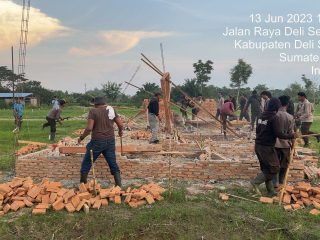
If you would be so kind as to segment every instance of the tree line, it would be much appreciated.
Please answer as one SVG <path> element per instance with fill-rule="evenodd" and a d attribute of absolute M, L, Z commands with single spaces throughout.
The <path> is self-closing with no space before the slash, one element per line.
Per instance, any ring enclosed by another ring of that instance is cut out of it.
<path fill-rule="evenodd" d="M 309 78 L 304 74 L 296 81 L 292 83 L 285 89 L 270 89 L 264 84 L 260 84 L 253 88 L 245 87 L 248 83 L 249 79 L 253 73 L 252 66 L 244 61 L 243 59 L 239 59 L 236 65 L 230 71 L 230 86 L 218 87 L 212 84 L 208 84 L 214 69 L 214 62 L 210 60 L 205 61 L 199 60 L 192 65 L 194 72 L 194 77 L 185 79 L 183 83 L 178 86 L 191 97 L 217 98 L 219 91 L 225 96 L 231 96 L 238 99 L 240 94 L 249 96 L 254 88 L 258 93 L 267 90 L 271 92 L 273 96 L 288 95 L 295 101 L 299 91 L 305 91 L 310 101 L 315 103 L 319 103 L 320 90 L 320 86 L 318 82 Z M 92 98 L 96 96 L 105 96 L 109 102 L 115 105 L 120 104 L 141 106 L 143 99 L 150 97 L 144 90 L 151 92 L 161 91 L 159 85 L 147 82 L 141 86 L 142 90 L 139 89 L 132 97 L 123 92 L 125 85 L 118 83 L 108 81 L 99 88 L 96 88 L 85 93 L 71 93 L 67 91 L 55 90 L 51 90 L 43 87 L 40 81 L 31 81 L 23 76 L 15 74 L 5 66 L 0 66 L 0 92 L 12 92 L 13 84 L 16 92 L 30 92 L 39 100 L 42 105 L 51 103 L 51 99 L 55 96 L 61 99 L 65 99 L 69 103 L 84 106 L 88 106 Z M 182 97 L 180 91 L 173 87 L 171 90 L 171 97 L 173 101 L 179 101 Z"/>

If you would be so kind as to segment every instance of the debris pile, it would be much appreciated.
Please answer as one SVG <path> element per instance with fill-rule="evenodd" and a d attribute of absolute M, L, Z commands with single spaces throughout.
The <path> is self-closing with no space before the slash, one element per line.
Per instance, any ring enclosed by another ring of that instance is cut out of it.
<path fill-rule="evenodd" d="M 289 211 L 290 210 L 294 210 L 299 209 L 305 207 L 311 206 L 315 209 L 313 209 L 309 212 L 314 215 L 320 215 L 320 186 L 313 187 L 310 183 L 304 182 L 298 182 L 296 185 L 292 186 L 287 186 L 285 189 L 285 193 L 283 198 L 284 208 Z"/>
<path fill-rule="evenodd" d="M 45 143 L 35 142 L 29 141 L 25 141 L 19 140 L 18 143 L 21 144 L 27 144 L 27 145 L 22 147 L 16 151 L 16 155 L 19 156 L 31 153 L 37 151 L 42 148 L 47 146 L 47 144 Z"/>
<path fill-rule="evenodd" d="M 320 168 L 318 168 L 315 166 L 304 166 L 304 172 L 306 176 L 309 180 L 320 178 Z"/>
<path fill-rule="evenodd" d="M 113 202 L 116 204 L 121 204 L 122 200 L 131 207 L 134 208 L 147 204 L 152 204 L 163 199 L 164 198 L 160 195 L 166 190 L 155 183 L 146 184 L 138 188 L 131 189 L 130 187 L 124 192 L 120 187 L 102 188 L 101 184 L 96 184 L 92 181 L 86 184 L 80 184 L 78 189 L 72 189 L 64 188 L 60 182 L 49 181 L 49 179 L 45 178 L 39 183 L 35 184 L 31 178 L 27 177 L 28 178 L 15 178 L 11 181 L 6 183 L 0 184 L 0 216 L 2 216 L 10 211 L 15 211 L 27 207 L 33 207 L 32 214 L 45 214 L 47 210 L 51 208 L 55 211 L 59 211 L 65 209 L 70 213 L 83 210 L 87 213 L 91 207 L 93 209 L 98 209 L 102 206 L 107 206 L 109 202 Z M 93 190 L 95 185 L 96 191 Z"/>

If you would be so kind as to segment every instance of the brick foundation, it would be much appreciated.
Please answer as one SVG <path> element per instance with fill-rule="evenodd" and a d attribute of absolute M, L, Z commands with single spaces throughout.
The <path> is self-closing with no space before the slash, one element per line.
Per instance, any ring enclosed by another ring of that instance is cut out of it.
<path fill-rule="evenodd" d="M 214 179 L 218 180 L 237 179 L 252 179 L 259 171 L 259 164 L 256 159 L 248 158 L 248 152 L 243 152 L 242 156 L 238 156 L 232 160 L 228 159 L 224 160 L 211 160 L 203 161 L 197 160 L 172 158 L 171 172 L 173 178 L 187 180 L 207 180 Z M 40 178 L 47 177 L 54 180 L 79 180 L 79 172 L 82 159 L 82 155 L 77 155 L 67 156 L 56 154 L 52 154 L 48 149 L 43 151 L 31 154 L 18 158 L 16 162 L 16 175 L 19 177 L 25 177 L 29 176 L 33 178 Z M 152 177 L 157 179 L 169 177 L 169 166 L 167 157 L 163 157 L 155 159 L 130 159 L 117 157 L 122 173 L 122 179 L 142 179 Z M 304 162 L 296 158 L 291 167 L 289 181 L 301 181 L 304 177 Z M 109 170 L 104 159 L 100 157 L 96 163 L 96 170 L 97 178 L 111 178 Z M 233 156 L 234 151 L 229 151 L 228 153 Z M 246 160 L 243 158 L 247 156 Z"/>

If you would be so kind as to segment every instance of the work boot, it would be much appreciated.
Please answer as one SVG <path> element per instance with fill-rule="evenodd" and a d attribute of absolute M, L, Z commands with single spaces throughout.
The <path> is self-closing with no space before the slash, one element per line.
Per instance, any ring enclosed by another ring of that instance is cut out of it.
<path fill-rule="evenodd" d="M 287 172 L 287 168 L 280 168 L 279 177 L 279 184 L 283 184 L 286 172 Z"/>
<path fill-rule="evenodd" d="M 114 175 L 115 186 L 117 186 L 122 187 L 121 180 L 120 172 L 116 172 Z"/>
<path fill-rule="evenodd" d="M 279 186 L 279 174 L 276 174 L 272 180 L 274 187 L 274 188 L 278 188 Z"/>
<path fill-rule="evenodd" d="M 316 136 L 317 141 L 319 144 L 320 140 L 320 136 Z"/>
<path fill-rule="evenodd" d="M 264 175 L 263 173 L 259 173 L 256 177 L 256 178 L 250 181 L 251 185 L 252 185 L 253 189 L 258 195 L 262 195 L 259 188 L 260 185 L 266 181 L 264 180 L 266 180 Z"/>
<path fill-rule="evenodd" d="M 267 193 L 268 197 L 273 197 L 277 195 L 274 189 L 273 181 L 271 180 L 269 180 L 265 182 L 267 190 Z"/>
<path fill-rule="evenodd" d="M 50 141 L 54 141 L 55 139 L 56 132 L 55 134 L 55 132 L 51 132 L 49 138 Z"/>
<path fill-rule="evenodd" d="M 86 173 L 81 173 L 80 179 L 80 183 L 82 183 L 86 184 L 87 182 L 88 172 L 84 172 Z"/>

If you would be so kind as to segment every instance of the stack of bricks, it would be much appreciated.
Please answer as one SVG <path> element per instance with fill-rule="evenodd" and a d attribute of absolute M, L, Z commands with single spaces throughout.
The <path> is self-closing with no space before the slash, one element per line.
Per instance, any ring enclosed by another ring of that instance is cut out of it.
<path fill-rule="evenodd" d="M 35 184 L 31 178 L 27 177 L 28 178 L 15 178 L 11 181 L 6 183 L 0 184 L 0 216 L 2 216 L 10 211 L 15 211 L 27 207 L 33 207 L 32 214 L 45 214 L 47 210 L 51 208 L 56 211 L 59 211 L 65 209 L 70 213 L 83 210 L 88 213 L 89 208 L 98 209 L 102 206 L 107 206 L 109 202 L 113 202 L 116 204 L 121 204 L 123 197 L 125 203 L 134 208 L 136 208 L 145 204 L 151 204 L 164 199 L 161 195 L 165 190 L 164 188 L 154 183 L 143 185 L 139 188 L 129 188 L 125 191 L 122 191 L 120 187 L 102 188 L 101 185 L 92 181 L 87 184 L 81 183 L 78 189 L 70 189 L 64 188 L 60 182 L 53 182 L 46 178 L 42 179 L 41 183 Z"/>
<path fill-rule="evenodd" d="M 207 99 L 201 103 L 201 107 L 205 108 L 208 111 L 215 116 L 216 112 L 216 101 L 213 99 Z M 199 113 L 196 115 L 198 116 L 205 119 L 212 119 L 212 117 L 206 112 L 200 109 Z"/>
<path fill-rule="evenodd" d="M 175 158 L 171 170 L 171 177 L 186 180 L 206 180 L 215 179 L 219 180 L 236 179 L 252 179 L 260 170 L 259 161 L 251 155 L 246 158 L 248 159 L 232 160 L 229 159 L 217 160 L 194 161 L 194 159 L 182 158 Z M 57 180 L 80 180 L 80 168 L 83 155 L 54 155 L 48 158 L 43 150 L 42 154 L 31 154 L 18 158 L 16 162 L 16 175 L 19 177 L 26 177 L 41 178 L 48 177 Z M 167 158 L 152 160 L 152 158 L 142 159 L 128 159 L 118 155 L 117 160 L 121 170 L 123 179 L 144 179 L 150 177 L 157 179 L 169 178 L 169 163 Z M 289 176 L 289 180 L 294 181 L 298 181 L 304 179 L 304 171 L 303 173 L 304 163 L 300 160 L 295 158 L 291 167 Z M 101 179 L 112 178 L 108 167 L 104 158 L 101 157 L 97 160 L 95 168 L 97 177 Z M 218 152 L 224 154 L 228 152 Z"/>

